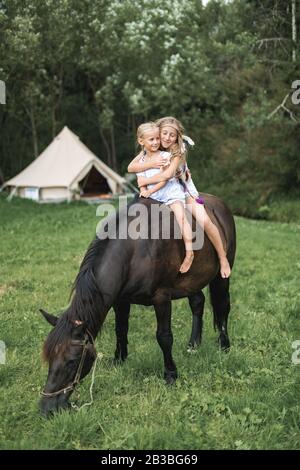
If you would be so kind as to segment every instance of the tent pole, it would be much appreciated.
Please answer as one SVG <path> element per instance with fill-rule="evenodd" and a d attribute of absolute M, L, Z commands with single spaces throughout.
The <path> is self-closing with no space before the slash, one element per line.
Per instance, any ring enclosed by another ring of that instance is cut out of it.
<path fill-rule="evenodd" d="M 10 193 L 7 198 L 8 201 L 10 202 L 16 193 L 17 189 L 17 187 L 14 187 L 12 191 Z"/>

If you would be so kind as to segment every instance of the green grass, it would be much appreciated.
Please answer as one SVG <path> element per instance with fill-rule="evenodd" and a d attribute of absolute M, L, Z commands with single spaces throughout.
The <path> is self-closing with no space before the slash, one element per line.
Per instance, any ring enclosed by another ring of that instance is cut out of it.
<path fill-rule="evenodd" d="M 229 330 L 232 346 L 228 354 L 221 353 L 217 348 L 208 296 L 205 309 L 203 342 L 197 353 L 190 355 L 185 351 L 191 325 L 191 315 L 186 299 L 173 302 L 174 357 L 178 366 L 179 376 L 176 386 L 168 387 L 164 385 L 162 356 L 155 338 L 156 321 L 152 309 L 136 305 L 132 309 L 129 337 L 129 358 L 123 366 L 112 366 L 111 359 L 115 348 L 114 317 L 109 314 L 101 336 L 97 340 L 97 349 L 103 356 L 96 369 L 93 405 L 76 412 L 64 412 L 47 421 L 38 414 L 39 391 L 45 383 L 47 368 L 41 361 L 42 344 L 50 328 L 38 312 L 40 307 L 57 314 L 67 305 L 71 286 L 89 242 L 93 238 L 97 224 L 96 207 L 83 204 L 42 205 L 15 199 L 10 203 L 0 196 L 1 233 L 0 244 L 0 339 L 6 343 L 7 363 L 0 366 L 0 449 L 300 449 L 299 365 L 292 365 L 292 342 L 300 338 L 299 256 L 300 225 L 237 218 L 238 248 L 231 289 L 232 306 L 229 321 Z M 89 401 L 90 375 L 74 394 L 73 398 L 79 405 Z"/>

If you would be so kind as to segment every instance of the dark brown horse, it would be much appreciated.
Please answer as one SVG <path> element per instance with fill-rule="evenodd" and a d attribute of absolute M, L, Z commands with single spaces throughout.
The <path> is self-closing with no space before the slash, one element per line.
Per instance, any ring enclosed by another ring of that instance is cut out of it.
<path fill-rule="evenodd" d="M 68 400 L 76 384 L 89 373 L 95 358 L 94 340 L 101 328 L 111 306 L 115 311 L 117 344 L 115 354 L 116 359 L 125 360 L 127 356 L 127 339 L 130 304 L 154 305 L 157 321 L 157 340 L 164 356 L 164 375 L 168 384 L 174 382 L 177 377 L 177 369 L 172 357 L 171 300 L 188 297 L 193 316 L 192 330 L 189 347 L 197 347 L 201 341 L 204 300 L 202 289 L 209 284 L 215 324 L 219 332 L 219 344 L 222 349 L 228 349 L 230 345 L 227 329 L 227 320 L 230 309 L 229 280 L 221 278 L 219 271 L 219 264 L 216 252 L 206 236 L 202 250 L 196 251 L 192 268 L 185 274 L 180 274 L 178 270 L 184 257 L 184 246 L 182 240 L 174 239 L 133 239 L 129 237 L 124 239 L 118 238 L 95 239 L 91 244 L 83 260 L 74 285 L 75 292 L 69 307 L 59 318 L 42 311 L 45 318 L 54 326 L 45 343 L 43 353 L 49 364 L 48 376 L 41 401 L 41 410 L 45 414 L 68 406 Z M 235 226 L 233 217 L 229 209 L 220 199 L 208 194 L 199 194 L 204 199 L 207 212 L 220 231 L 231 267 L 233 266 L 236 244 Z M 135 216 L 130 215 L 138 204 L 142 204 L 146 212 L 146 218 L 150 221 L 151 206 L 158 203 L 150 199 L 136 199 L 126 210 L 116 214 L 117 235 L 124 229 L 124 224 L 135 220 Z M 165 212 L 170 210 L 164 206 Z"/>

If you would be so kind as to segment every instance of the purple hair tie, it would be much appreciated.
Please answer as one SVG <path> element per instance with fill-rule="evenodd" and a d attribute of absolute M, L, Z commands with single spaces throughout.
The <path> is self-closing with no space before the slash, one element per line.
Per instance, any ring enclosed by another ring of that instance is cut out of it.
<path fill-rule="evenodd" d="M 204 199 L 200 197 L 197 197 L 196 200 L 197 203 L 200 204 L 204 205 Z"/>

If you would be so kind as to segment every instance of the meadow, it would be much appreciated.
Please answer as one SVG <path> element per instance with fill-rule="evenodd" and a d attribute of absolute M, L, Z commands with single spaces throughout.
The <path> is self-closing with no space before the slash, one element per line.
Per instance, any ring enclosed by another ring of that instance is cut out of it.
<path fill-rule="evenodd" d="M 175 386 L 166 386 L 163 379 L 162 355 L 155 338 L 156 322 L 152 307 L 132 306 L 129 336 L 129 358 L 123 365 L 115 366 L 112 361 L 115 346 L 114 317 L 110 311 L 96 345 L 101 357 L 96 367 L 93 404 L 80 410 L 62 412 L 47 420 L 40 416 L 38 408 L 39 393 L 46 381 L 47 367 L 41 360 L 42 345 L 50 328 L 37 310 L 41 307 L 56 315 L 68 305 L 70 289 L 88 245 L 94 236 L 97 223 L 96 206 L 79 203 L 52 205 L 39 205 L 33 202 L 14 199 L 9 203 L 2 194 L 0 198 L 0 340 L 6 344 L 6 364 L 0 364 L 0 449 L 300 449 L 299 364 L 292 364 L 293 341 L 300 340 L 299 250 L 300 242 L 300 224 L 236 218 L 238 245 L 236 261 L 231 280 L 231 312 L 229 318 L 229 331 L 232 347 L 228 354 L 218 351 L 207 290 L 204 320 L 203 342 L 196 353 L 188 354 L 187 347 L 191 326 L 191 313 L 186 299 L 173 302 L 174 356 L 180 375 Z M 90 374 L 73 394 L 73 400 L 79 405 L 89 401 Z"/>

